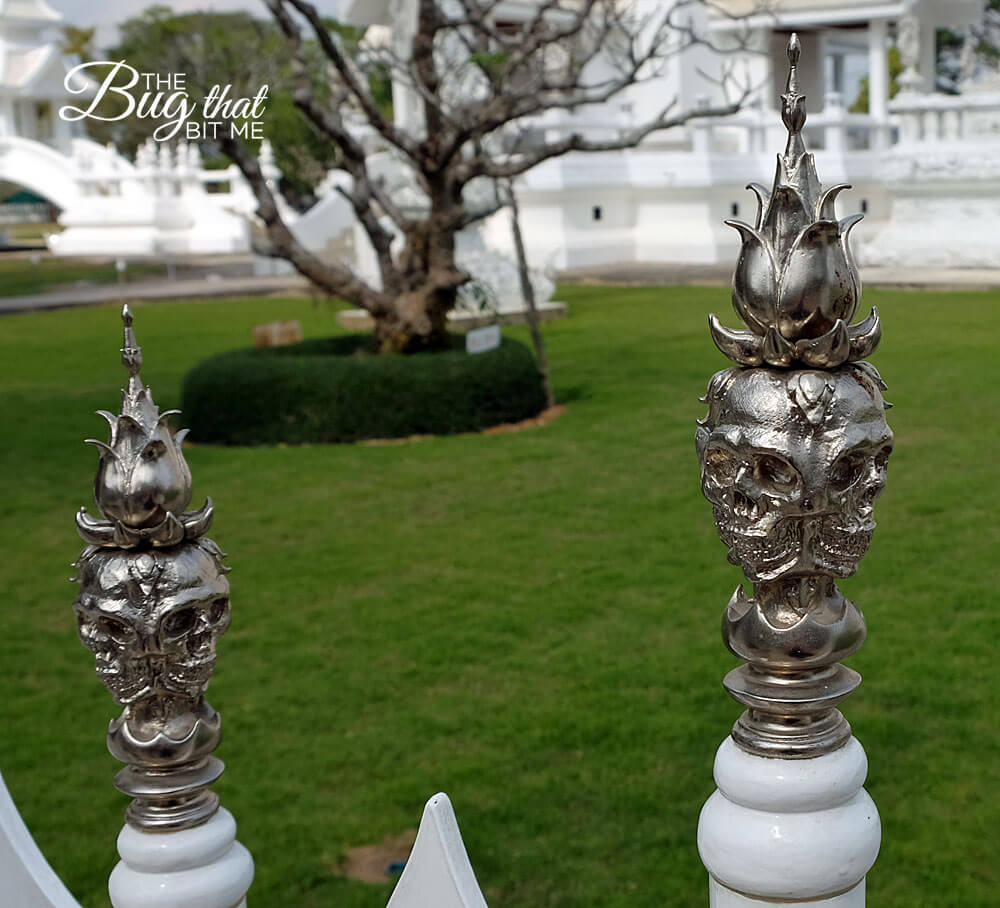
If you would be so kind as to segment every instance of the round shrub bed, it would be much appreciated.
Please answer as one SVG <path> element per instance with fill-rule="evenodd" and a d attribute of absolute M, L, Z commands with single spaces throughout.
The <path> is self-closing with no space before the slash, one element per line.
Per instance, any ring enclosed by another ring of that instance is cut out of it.
<path fill-rule="evenodd" d="M 373 339 L 367 335 L 349 335 L 306 341 L 288 346 L 230 351 L 204 360 L 188 373 L 183 382 L 182 407 L 193 441 L 231 445 L 350 442 L 374 438 L 404 437 L 417 434 L 445 435 L 482 429 L 535 416 L 544 408 L 545 398 L 541 377 L 528 347 L 505 337 L 497 349 L 472 356 L 464 352 L 464 337 L 454 336 L 452 350 L 410 355 L 375 355 Z"/>

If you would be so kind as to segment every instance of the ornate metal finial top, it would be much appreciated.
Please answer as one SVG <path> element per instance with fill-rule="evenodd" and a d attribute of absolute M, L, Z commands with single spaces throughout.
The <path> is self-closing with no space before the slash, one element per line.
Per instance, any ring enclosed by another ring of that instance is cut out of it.
<path fill-rule="evenodd" d="M 833 204 L 843 185 L 823 189 L 801 134 L 806 122 L 805 97 L 798 89 L 799 39 L 793 34 L 788 44 L 789 73 L 781 110 L 789 141 L 779 156 L 772 189 L 752 183 L 759 205 L 755 225 L 727 220 L 744 239 L 731 290 L 734 307 L 750 330 L 732 331 L 710 316 L 713 340 L 737 364 L 714 375 L 704 399 L 710 409 L 696 432 L 703 493 L 712 504 L 719 535 L 753 587 L 752 597 L 738 586 L 723 616 L 723 635 L 729 649 L 746 663 L 729 673 L 723 684 L 747 709 L 733 728 L 733 740 L 744 750 L 760 756 L 807 758 L 833 751 L 850 740 L 850 726 L 835 707 L 858 686 L 861 677 L 839 662 L 861 647 L 867 632 L 861 611 L 836 588 L 836 579 L 854 574 L 874 532 L 874 502 L 883 489 L 893 437 L 885 417 L 884 385 L 873 365 L 861 361 L 876 348 L 881 331 L 876 310 L 860 325 L 847 327 L 860 301 L 861 285 L 846 240 L 859 215 L 837 221 Z"/>
<path fill-rule="evenodd" d="M 124 325 L 121 359 L 129 377 L 118 415 L 99 410 L 110 426 L 109 442 L 87 439 L 101 451 L 94 492 L 103 517 L 94 519 L 82 508 L 76 517 L 77 529 L 89 545 L 75 563 L 80 591 L 74 604 L 80 639 L 94 654 L 97 673 L 124 711 L 109 727 L 108 746 L 112 754 L 127 765 L 116 777 L 116 787 L 135 798 L 126 813 L 130 824 L 144 830 L 183 829 L 205 822 L 218 808 L 218 798 L 208 787 L 224 769 L 212 753 L 220 738 L 220 718 L 203 697 L 214 670 L 217 641 L 230 621 L 229 587 L 223 553 L 205 534 L 214 515 L 210 499 L 199 511 L 188 512 L 193 480 L 180 448 L 186 430 L 172 433 L 167 422 L 174 411 L 161 413 L 141 380 L 142 352 L 134 333 L 132 312 L 126 305 L 121 312 Z"/>
<path fill-rule="evenodd" d="M 133 328 L 134 317 L 128 305 L 124 303 L 122 311 L 122 318 L 124 327 L 123 334 L 122 362 L 128 372 L 131 379 L 137 377 L 142 366 L 142 351 L 137 342 Z"/>
<path fill-rule="evenodd" d="M 785 152 L 779 155 L 772 189 L 754 182 L 748 186 L 758 198 L 758 214 L 754 225 L 734 220 L 725 221 L 741 233 L 742 246 L 733 281 L 733 305 L 750 331 L 728 329 L 712 314 L 709 321 L 713 340 L 722 352 L 740 365 L 802 366 L 829 369 L 868 357 L 881 339 L 881 326 L 876 309 L 860 324 L 848 326 L 861 298 L 861 281 L 848 244 L 850 231 L 863 217 L 857 214 L 837 221 L 834 200 L 849 185 L 839 184 L 824 190 L 817 175 L 813 155 L 807 152 L 802 134 L 806 121 L 805 96 L 799 93 L 797 68 L 802 49 L 797 34 L 793 33 L 788 43 L 789 74 L 782 100 L 782 120 L 789 133 Z"/>
<path fill-rule="evenodd" d="M 122 309 L 123 330 L 122 363 L 128 374 L 127 388 L 123 389 L 120 413 L 116 415 L 103 410 L 97 412 L 109 423 L 110 437 L 108 442 L 86 439 L 100 449 L 100 461 L 95 481 L 95 499 L 105 519 L 93 519 L 82 508 L 77 516 L 77 527 L 82 537 L 92 545 L 131 548 L 145 544 L 156 546 L 174 545 L 185 539 L 194 539 L 204 534 L 211 524 L 213 510 L 210 498 L 199 511 L 185 512 L 192 497 L 192 478 L 181 449 L 187 429 L 171 433 L 168 418 L 180 411 L 172 410 L 161 413 L 139 375 L 143 361 L 133 326 L 134 316 L 126 304 Z"/>
<path fill-rule="evenodd" d="M 798 92 L 798 63 L 801 52 L 801 46 L 797 33 L 792 33 L 787 46 L 787 54 L 789 62 L 789 71 L 786 84 L 786 90 L 782 97 L 782 120 L 789 133 L 788 145 L 785 152 L 786 156 L 805 153 L 805 148 L 801 138 L 801 132 L 806 120 L 805 97 Z"/>

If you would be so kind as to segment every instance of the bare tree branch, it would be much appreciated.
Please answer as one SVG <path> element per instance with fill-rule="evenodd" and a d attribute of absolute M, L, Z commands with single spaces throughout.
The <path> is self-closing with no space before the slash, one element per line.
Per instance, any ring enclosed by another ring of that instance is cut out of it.
<path fill-rule="evenodd" d="M 320 47 L 363 112 L 370 125 L 390 143 L 408 155 L 415 152 L 415 143 L 411 137 L 397 129 L 393 123 L 379 108 L 366 81 L 326 27 L 315 7 L 304 0 L 264 0 L 277 19 L 279 9 L 287 14 L 284 8 L 286 4 L 291 6 L 304 17 L 311 27 Z"/>
<path fill-rule="evenodd" d="M 414 349 L 444 335 L 458 287 L 469 278 L 457 264 L 456 234 L 497 212 L 504 203 L 498 191 L 492 203 L 473 204 L 465 188 L 478 177 L 507 182 L 544 162 L 572 152 L 606 152 L 634 148 L 654 132 L 737 112 L 752 90 L 748 84 L 738 85 L 731 63 L 722 63 L 715 93 L 722 97 L 714 105 L 681 111 L 674 102 L 648 121 L 595 136 L 576 126 L 566 127 L 540 121 L 551 110 L 572 124 L 581 110 L 606 103 L 625 90 L 661 76 L 665 63 L 695 46 L 730 52 L 746 49 L 752 36 L 718 0 L 677 0 L 667 8 L 642 16 L 625 0 L 538 0 L 525 9 L 521 21 L 506 21 L 506 0 L 414 0 L 412 21 L 392 24 L 408 36 L 403 48 L 398 32 L 393 47 L 369 47 L 357 61 L 350 56 L 308 0 L 265 0 L 291 47 L 296 87 L 293 100 L 312 125 L 339 148 L 338 165 L 352 180 L 340 188 L 371 243 L 381 275 L 379 287 L 367 285 L 342 265 L 328 265 L 309 253 L 286 228 L 253 156 L 242 145 L 226 148 L 248 178 L 274 249 L 327 290 L 350 299 L 376 315 L 379 342 L 385 350 Z M 369 80 L 372 71 L 387 74 L 415 100 L 415 128 L 379 108 Z M 700 24 L 699 14 L 707 10 L 730 19 L 724 47 Z M 399 189 L 418 194 L 427 213 L 414 216 L 401 200 Z M 371 140 L 360 137 L 350 115 L 357 111 L 382 152 L 373 157 Z M 383 165 L 398 158 L 399 179 L 392 186 L 382 182 Z M 317 52 L 328 62 L 327 85 L 314 69 Z"/>
<path fill-rule="evenodd" d="M 264 225 L 274 253 L 290 262 L 299 272 L 319 286 L 331 293 L 353 301 L 377 317 L 389 312 L 389 301 L 384 294 L 376 292 L 345 267 L 324 262 L 306 249 L 294 236 L 282 220 L 276 201 L 256 158 L 242 142 L 227 137 L 221 140 L 222 149 L 237 165 L 250 185 L 258 202 L 257 213 Z"/>

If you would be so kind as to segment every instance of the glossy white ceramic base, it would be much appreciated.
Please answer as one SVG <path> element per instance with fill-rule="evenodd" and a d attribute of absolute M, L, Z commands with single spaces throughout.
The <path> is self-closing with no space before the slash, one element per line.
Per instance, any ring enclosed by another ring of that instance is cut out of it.
<path fill-rule="evenodd" d="M 112 872 L 109 882 L 109 891 L 113 908 L 245 908 L 245 896 L 253 880 L 254 868 L 251 854 L 236 839 L 236 823 L 230 812 L 221 807 L 207 822 L 191 829 L 169 833 L 146 833 L 125 825 L 118 838 L 118 850 L 122 859 Z"/>
<path fill-rule="evenodd" d="M 859 742 L 853 738 L 843 747 L 830 754 L 807 760 L 770 759 L 747 754 L 728 737 L 717 752 L 715 767 L 716 792 L 706 802 L 699 821 L 698 848 L 712 879 L 713 904 L 723 908 L 778 902 L 848 908 L 864 906 L 864 878 L 878 855 L 881 832 L 877 809 L 862 786 L 867 772 L 867 758 Z"/>
<path fill-rule="evenodd" d="M 813 906 L 817 908 L 865 908 L 865 884 L 864 880 L 847 892 L 827 898 L 816 900 L 788 902 L 784 901 L 776 902 L 772 899 L 762 900 L 752 898 L 727 888 L 710 877 L 710 908 L 771 908 L 780 908 L 780 905 Z"/>

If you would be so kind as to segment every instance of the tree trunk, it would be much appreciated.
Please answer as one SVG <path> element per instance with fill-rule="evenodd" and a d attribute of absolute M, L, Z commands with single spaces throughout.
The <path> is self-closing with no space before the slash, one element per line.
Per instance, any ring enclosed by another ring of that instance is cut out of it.
<path fill-rule="evenodd" d="M 451 302 L 447 302 L 447 294 L 431 286 L 426 275 L 422 275 L 422 285 L 399 296 L 392 305 L 392 311 L 384 316 L 375 318 L 375 334 L 379 353 L 415 353 L 446 349 L 451 345 L 447 329 L 447 313 L 453 306 L 457 291 L 454 287 L 450 292 Z"/>
<path fill-rule="evenodd" d="M 376 317 L 376 336 L 380 352 L 412 353 L 444 349 L 450 346 L 447 315 L 456 304 L 458 289 L 469 277 L 457 268 L 455 259 L 456 231 L 452 225 L 456 200 L 443 193 L 431 196 L 431 209 L 427 218 L 416 225 L 405 237 L 405 242 L 396 264 L 397 272 L 394 276 L 402 289 L 390 304 L 388 313 Z"/>

